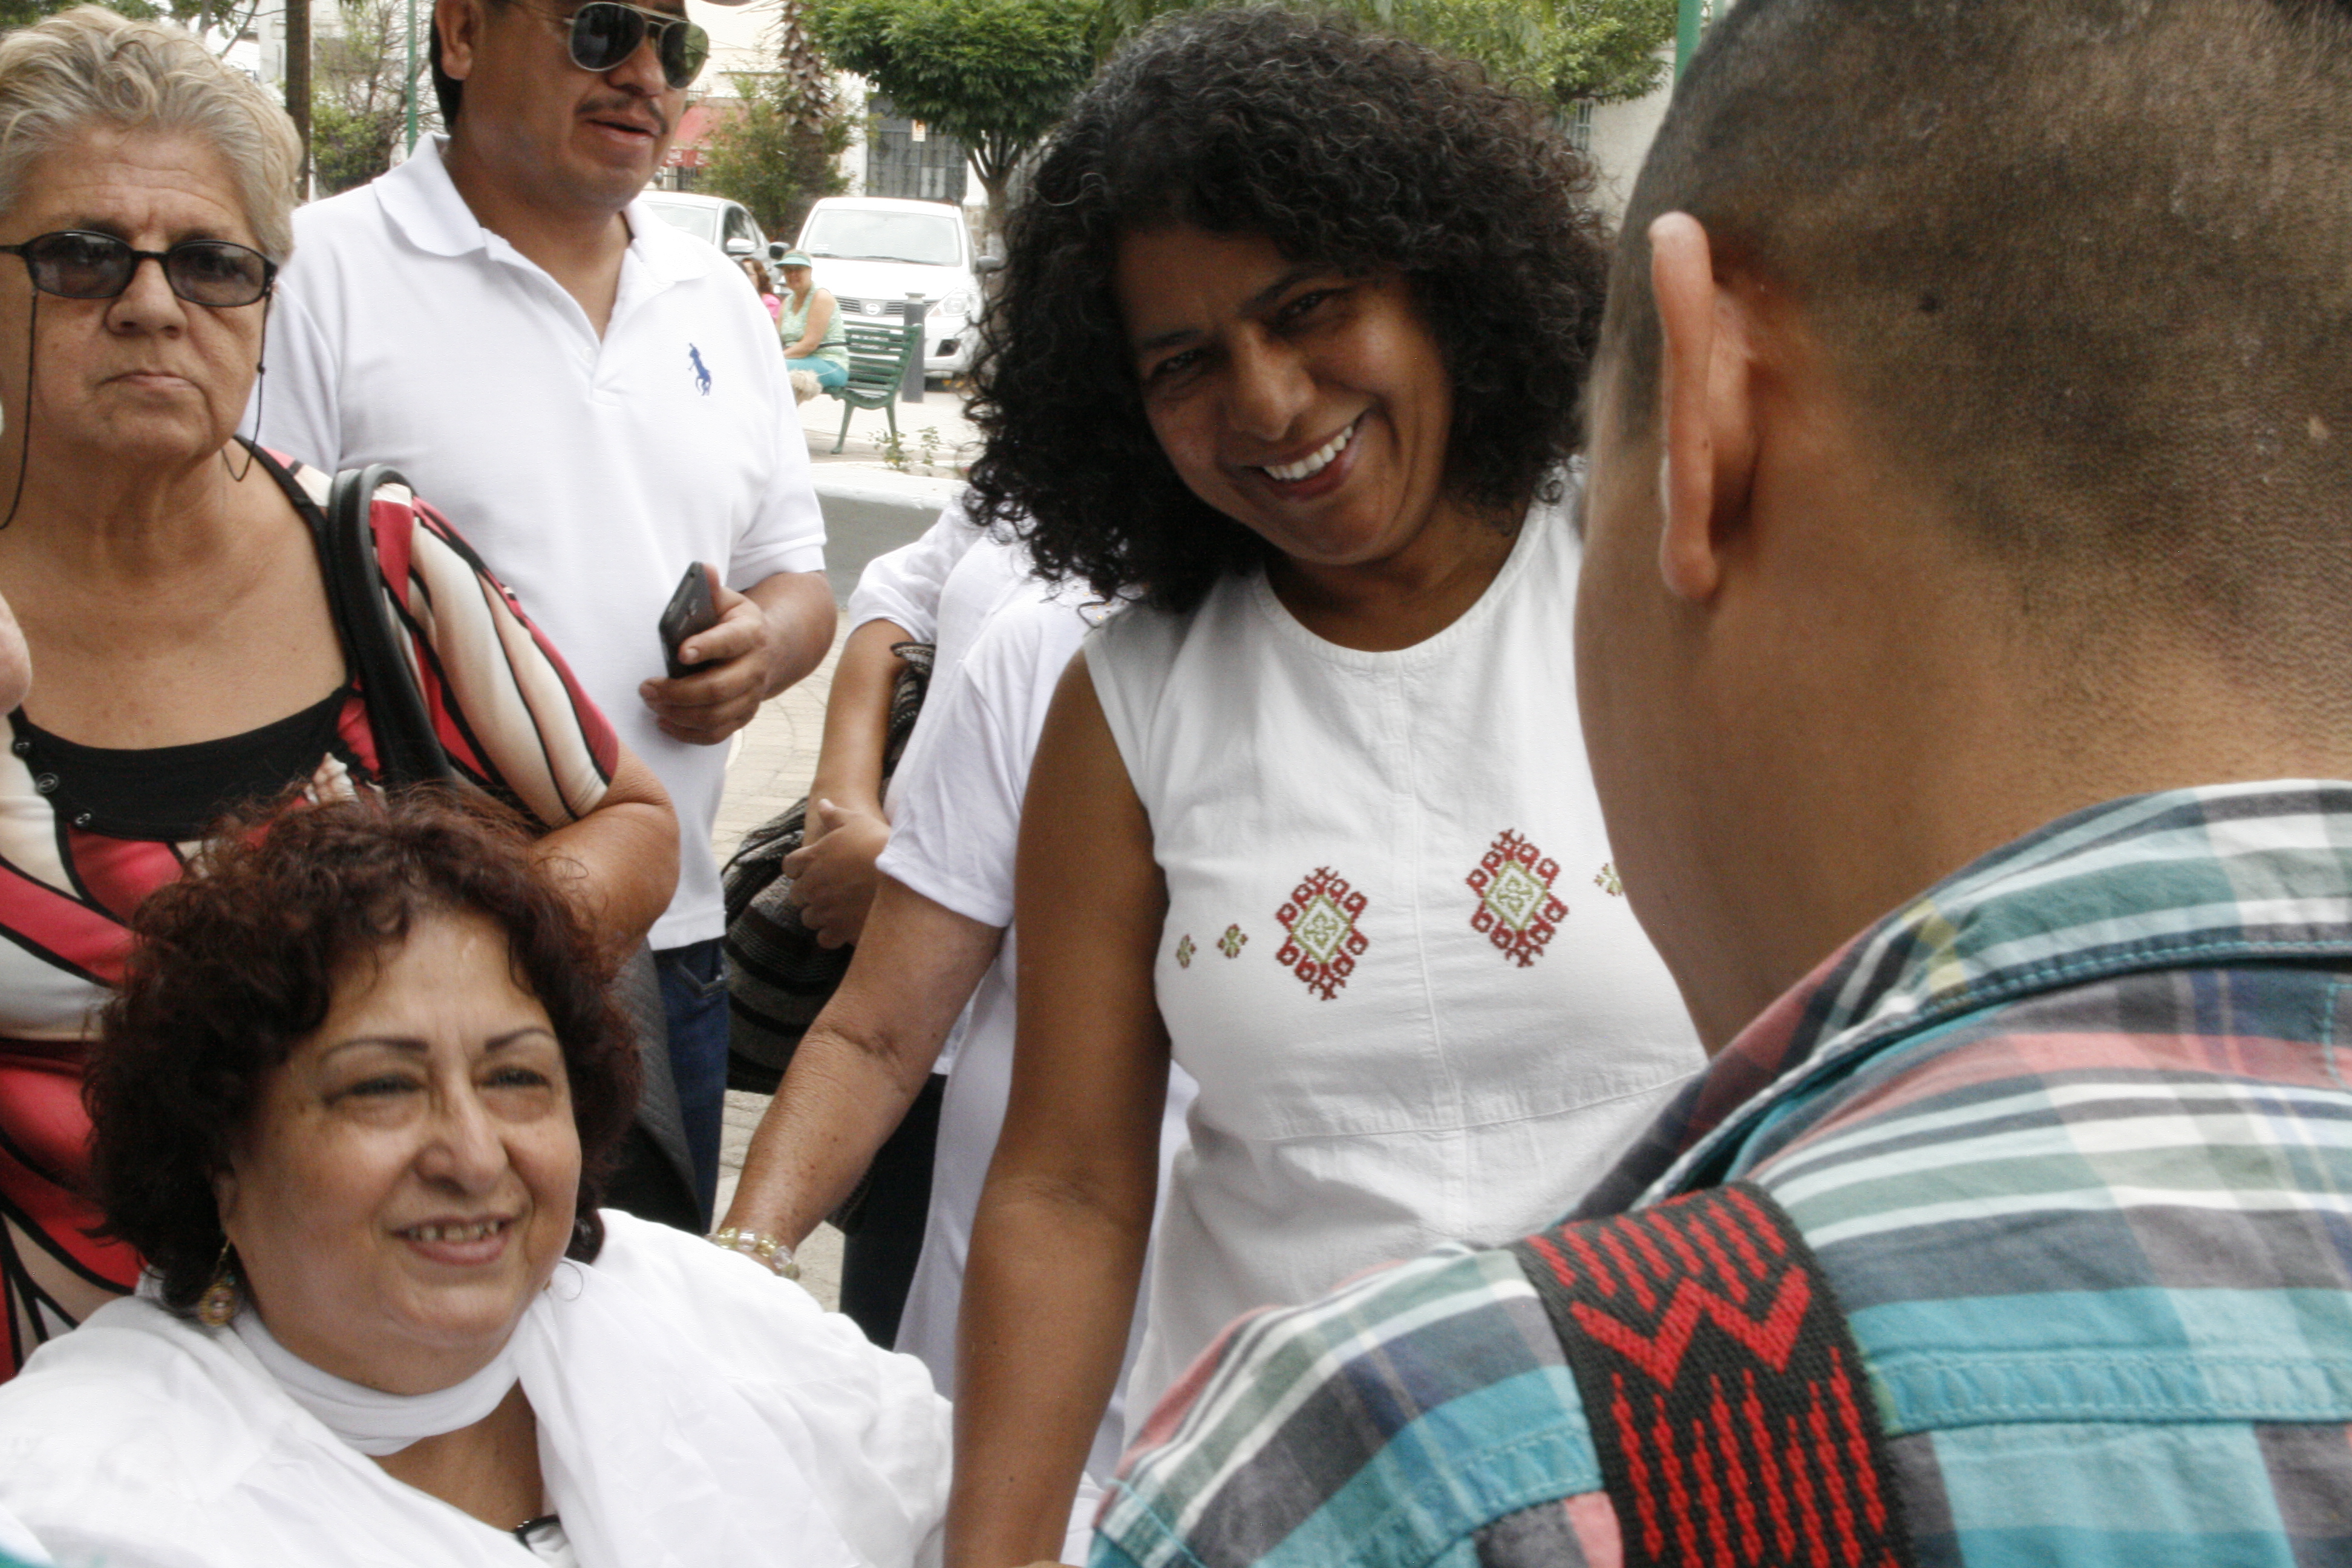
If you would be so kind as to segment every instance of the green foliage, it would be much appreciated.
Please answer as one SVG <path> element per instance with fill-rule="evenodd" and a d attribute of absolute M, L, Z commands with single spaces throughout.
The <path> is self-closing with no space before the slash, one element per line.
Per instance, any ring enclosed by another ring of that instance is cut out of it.
<path fill-rule="evenodd" d="M 1669 67 L 1658 51 L 1673 37 L 1678 6 L 1674 0 L 1390 0 L 1386 23 L 1399 32 L 1484 64 L 1496 78 L 1563 107 L 1582 100 L 1610 102 L 1642 97 L 1661 83 Z"/>
<path fill-rule="evenodd" d="M 999 217 L 1006 182 L 1022 159 L 1059 120 L 1095 67 L 1092 41 L 1101 10 L 1100 0 L 813 0 L 807 10 L 811 34 L 834 64 L 866 78 L 899 111 L 951 136 L 967 149 L 989 194 L 992 215 Z"/>
<path fill-rule="evenodd" d="M 161 5 L 149 0 L 107 0 L 109 8 L 134 20 L 150 20 L 167 16 L 201 34 L 226 31 L 230 39 L 250 23 L 253 8 L 249 0 L 173 0 Z M 89 0 L 0 0 L 0 32 L 26 26 Z"/>
<path fill-rule="evenodd" d="M 385 172 L 404 132 L 404 74 L 407 59 L 405 0 L 341 0 L 339 28 L 320 30 L 314 40 L 311 150 L 317 193 L 325 196 L 361 184 Z M 422 27 L 424 6 L 420 5 L 420 32 L 417 62 L 420 135 L 433 128 L 438 119 L 427 80 Z"/>
<path fill-rule="evenodd" d="M 1618 101 L 1641 97 L 1660 84 L 1668 67 L 1658 52 L 1674 37 L 1677 0 L 1304 0 L 1357 16 L 1372 26 L 1480 62 L 1496 79 L 1561 108 L 1581 101 Z M 1221 4 L 1226 0 L 1104 0 L 1095 46 L 1105 55 L 1128 33 L 1165 13 Z"/>
<path fill-rule="evenodd" d="M 399 104 L 370 111 L 354 110 L 329 89 L 314 90 L 311 117 L 311 149 L 317 194 L 321 196 L 336 194 L 365 183 L 390 169 L 393 150 L 403 133 L 404 119 Z"/>
<path fill-rule="evenodd" d="M 1098 63 L 1127 36 L 1161 14 L 1233 0 L 804 0 L 808 34 L 835 65 L 865 77 L 901 112 L 952 136 L 967 149 L 989 194 L 992 226 L 1001 222 L 1005 184 L 1020 162 L 1056 123 Z M 1677 0 L 1298 0 L 1353 14 L 1376 26 L 1478 61 L 1497 79 L 1558 107 L 1639 98 L 1660 84 L 1668 67 L 1658 53 L 1674 37 Z"/>
<path fill-rule="evenodd" d="M 835 162 L 848 144 L 849 126 L 823 103 L 812 113 L 804 92 L 789 72 L 762 77 L 741 75 L 731 77 L 743 106 L 715 128 L 707 145 L 705 164 L 697 190 L 741 201 L 769 236 L 790 240 L 815 199 L 843 191 L 846 183 Z"/>

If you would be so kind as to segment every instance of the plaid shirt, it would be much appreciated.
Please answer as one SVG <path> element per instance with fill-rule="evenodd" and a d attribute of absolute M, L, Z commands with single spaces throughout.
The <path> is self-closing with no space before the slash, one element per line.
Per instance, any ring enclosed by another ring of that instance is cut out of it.
<path fill-rule="evenodd" d="M 2270 784 L 2175 792 L 2119 801 L 2064 818 L 1959 872 L 1845 946 L 1740 1034 L 1579 1212 L 1603 1215 L 1738 1177 L 1769 1190 L 1814 1249 L 1863 1352 L 1921 1563 L 2302 1564 L 2352 1563 L 2352 1091 L 2336 1037 L 2352 1040 L 2352 784 Z M 1536 1294 L 1509 1253 L 1446 1247 L 1305 1306 L 1247 1317 L 1229 1329 L 1154 1413 L 1104 1505 L 1094 1568 L 1257 1563 L 1460 1568 L 1619 1563 L 1622 1542 L 1577 1387 Z"/>

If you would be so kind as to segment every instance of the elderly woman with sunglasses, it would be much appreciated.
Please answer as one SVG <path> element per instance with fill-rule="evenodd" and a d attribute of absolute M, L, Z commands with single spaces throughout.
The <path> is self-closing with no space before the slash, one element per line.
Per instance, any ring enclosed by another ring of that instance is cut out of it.
<path fill-rule="evenodd" d="M 280 462 L 235 436 L 262 360 L 272 278 L 288 255 L 299 149 L 289 123 L 261 89 L 177 29 L 83 7 L 0 40 L 0 594 L 15 607 L 36 672 L 0 754 L 0 1281 L 6 1315 L 0 1378 L 40 1344 L 137 1283 L 141 1260 L 129 1245 L 93 1239 L 80 1079 L 93 1016 L 126 963 L 129 917 L 145 894 L 180 876 L 184 858 L 223 811 L 299 786 L 323 801 L 377 783 L 386 700 L 355 679 L 319 553 L 327 476 Z M 372 510 L 379 603 L 419 680 L 426 718 L 460 777 L 525 810 L 542 834 L 536 845 L 605 944 L 634 946 L 667 900 L 675 875 L 675 822 L 663 794 L 456 531 L 402 489 L 383 490 Z"/>

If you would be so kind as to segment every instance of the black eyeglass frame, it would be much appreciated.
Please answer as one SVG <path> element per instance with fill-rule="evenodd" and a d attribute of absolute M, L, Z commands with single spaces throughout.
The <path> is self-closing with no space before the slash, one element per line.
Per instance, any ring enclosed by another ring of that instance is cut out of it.
<path fill-rule="evenodd" d="M 142 261 L 155 260 L 173 294 L 184 301 L 214 309 L 237 309 L 262 301 L 270 294 L 278 266 L 257 249 L 231 241 L 214 239 L 185 239 L 163 251 L 140 250 L 118 237 L 96 231 L 73 229 L 44 233 L 16 245 L 0 245 L 0 254 L 16 255 L 25 264 L 34 289 L 58 298 L 80 300 L 109 300 L 118 298 L 128 289 Z M 77 292 L 43 282 L 40 261 L 32 252 L 45 242 L 65 238 L 97 241 L 115 248 L 118 256 L 129 258 L 114 288 L 101 292 Z M 249 298 L 234 300 L 208 299 L 189 292 L 174 275 L 173 258 L 191 251 L 236 251 L 258 261 L 262 269 L 259 288 Z"/>
<path fill-rule="evenodd" d="M 585 0 L 558 24 L 564 36 L 570 58 L 579 68 L 601 75 L 619 68 L 650 38 L 668 87 L 680 91 L 689 87 L 709 58 L 709 39 L 707 31 L 683 15 L 656 11 L 614 0 Z M 599 58 L 584 51 L 581 23 L 583 18 L 608 12 L 622 13 L 635 24 L 634 30 L 627 30 L 625 47 L 615 43 L 610 58 L 599 62 Z M 678 58 L 673 62 L 667 44 L 671 33 L 679 34 Z"/>

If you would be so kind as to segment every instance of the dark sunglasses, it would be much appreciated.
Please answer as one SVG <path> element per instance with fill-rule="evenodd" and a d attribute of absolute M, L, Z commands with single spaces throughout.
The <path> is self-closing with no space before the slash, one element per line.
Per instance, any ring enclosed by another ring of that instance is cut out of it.
<path fill-rule="evenodd" d="M 570 58 L 580 68 L 600 74 L 614 69 L 630 58 L 651 33 L 666 82 L 675 89 L 689 86 L 709 57 L 710 40 L 705 30 L 680 16 L 639 8 L 612 0 L 586 0 L 570 16 L 568 34 Z"/>
<path fill-rule="evenodd" d="M 137 250 L 120 237 L 92 231 L 68 230 L 40 235 L 19 245 L 0 246 L 0 252 L 22 257 L 37 290 L 68 299 L 97 300 L 117 298 L 128 288 L 142 260 L 157 260 L 173 292 L 185 301 L 215 308 L 239 307 L 259 301 L 268 291 L 278 267 L 257 250 L 232 242 L 203 239 L 184 241 L 164 251 Z"/>

